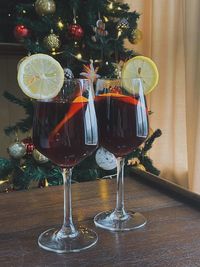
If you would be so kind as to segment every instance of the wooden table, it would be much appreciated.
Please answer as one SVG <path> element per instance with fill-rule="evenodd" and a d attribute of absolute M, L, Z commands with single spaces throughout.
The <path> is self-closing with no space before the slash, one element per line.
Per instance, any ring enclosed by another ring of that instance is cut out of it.
<path fill-rule="evenodd" d="M 200 266 L 200 212 L 199 208 L 200 200 L 199 196 L 188 192 L 167 182 L 161 180 L 151 175 L 144 175 L 140 173 L 125 178 L 125 199 L 126 207 L 142 212 L 147 218 L 148 222 L 146 226 L 140 229 L 134 231 L 119 233 L 112 233 L 95 227 L 93 223 L 93 218 L 95 214 L 101 211 L 115 207 L 115 180 L 104 180 L 92 182 L 87 182 L 73 185 L 73 212 L 74 220 L 89 227 L 96 230 L 99 236 L 99 240 L 95 247 L 79 253 L 64 254 L 60 255 L 40 249 L 37 244 L 37 238 L 40 233 L 49 227 L 62 222 L 62 187 L 54 187 L 23 192 L 14 192 L 0 195 L 0 267 L 10 267 L 15 266 L 32 267 L 62 267 L 66 266 L 97 267 L 128 266 L 145 267 L 191 267 Z"/>

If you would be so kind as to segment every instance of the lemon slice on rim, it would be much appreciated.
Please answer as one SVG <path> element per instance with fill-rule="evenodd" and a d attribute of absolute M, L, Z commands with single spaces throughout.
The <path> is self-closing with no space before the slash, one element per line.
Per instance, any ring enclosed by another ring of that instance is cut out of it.
<path fill-rule="evenodd" d="M 58 61 L 57 61 L 52 57 L 48 55 L 44 54 L 34 54 L 24 59 L 19 66 L 18 73 L 17 77 L 18 83 L 23 92 L 28 96 L 35 99 L 49 99 L 55 97 L 59 92 L 63 85 L 64 81 L 64 73 L 63 69 Z"/>
<path fill-rule="evenodd" d="M 124 65 L 122 69 L 122 83 L 124 87 L 129 93 L 133 92 L 133 84 L 131 79 L 136 78 L 140 78 L 142 82 L 144 93 L 145 95 L 151 92 L 155 87 L 158 84 L 159 76 L 158 70 L 156 65 L 150 58 L 143 56 L 137 56 L 128 60 Z"/>

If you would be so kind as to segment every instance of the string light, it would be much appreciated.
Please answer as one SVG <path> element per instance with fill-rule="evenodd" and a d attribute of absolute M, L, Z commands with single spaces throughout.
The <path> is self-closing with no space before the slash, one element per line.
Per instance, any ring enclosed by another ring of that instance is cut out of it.
<path fill-rule="evenodd" d="M 80 54 L 79 52 L 76 56 L 77 59 L 81 60 L 82 58 L 81 52 Z"/>
<path fill-rule="evenodd" d="M 120 29 L 118 32 L 118 38 L 121 36 L 122 32 Z"/>
<path fill-rule="evenodd" d="M 111 2 L 108 7 L 109 9 L 113 9 L 113 3 Z"/>
<path fill-rule="evenodd" d="M 54 51 L 50 54 L 55 55 L 56 55 L 64 53 L 64 51 L 60 51 L 58 52 Z"/>
<path fill-rule="evenodd" d="M 48 187 L 49 185 L 48 181 L 49 180 L 45 179 L 45 187 Z"/>
<path fill-rule="evenodd" d="M 0 180 L 0 185 L 1 185 L 9 181 L 10 180 Z"/>
<path fill-rule="evenodd" d="M 22 13 L 25 14 L 26 14 L 26 10 L 23 10 Z"/>
<path fill-rule="evenodd" d="M 108 18 L 104 16 L 105 17 L 103 17 L 105 22 L 108 22 Z"/>
<path fill-rule="evenodd" d="M 64 25 L 62 21 L 60 19 L 57 24 L 58 27 L 62 30 L 64 27 Z"/>

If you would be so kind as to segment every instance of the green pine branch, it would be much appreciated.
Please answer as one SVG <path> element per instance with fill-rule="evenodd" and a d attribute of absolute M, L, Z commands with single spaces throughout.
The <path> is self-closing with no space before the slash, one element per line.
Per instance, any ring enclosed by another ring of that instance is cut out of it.
<path fill-rule="evenodd" d="M 153 161 L 147 156 L 147 152 L 151 149 L 154 142 L 156 138 L 160 137 L 162 134 L 161 130 L 159 129 L 157 129 L 145 142 L 142 148 L 138 148 L 131 153 L 126 157 L 126 162 L 127 164 L 128 160 L 135 158 L 138 158 L 141 164 L 145 167 L 146 171 L 147 171 L 156 175 L 160 175 L 160 171 L 153 165 Z M 137 168 L 137 165 L 136 166 Z"/>
<path fill-rule="evenodd" d="M 141 154 L 145 155 L 149 149 L 150 150 L 152 147 L 153 142 L 154 144 L 155 139 L 161 136 L 162 134 L 161 130 L 159 129 L 158 129 L 145 141 L 144 146 L 142 149 Z"/>
<path fill-rule="evenodd" d="M 10 175 L 12 172 L 14 168 L 14 165 L 12 161 L 8 159 L 2 158 L 0 158 L 0 179 L 2 180 L 6 180 L 8 175 Z"/>
<path fill-rule="evenodd" d="M 32 99 L 26 98 L 20 99 L 15 96 L 14 95 L 7 92 L 4 92 L 3 96 L 9 101 L 24 108 L 25 113 L 27 116 L 26 118 L 22 119 L 18 122 L 17 121 L 14 125 L 6 127 L 4 130 L 5 134 L 8 135 L 9 135 L 19 130 L 24 133 L 28 132 L 32 128 L 33 114 L 33 104 L 31 100 Z"/>

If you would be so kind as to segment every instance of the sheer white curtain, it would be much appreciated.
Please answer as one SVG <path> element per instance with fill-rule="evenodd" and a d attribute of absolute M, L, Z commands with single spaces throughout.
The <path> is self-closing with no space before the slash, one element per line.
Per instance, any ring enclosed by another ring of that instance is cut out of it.
<path fill-rule="evenodd" d="M 161 176 L 188 187 L 192 190 L 200 193 L 200 90 L 200 25 L 200 0 L 129 0 L 128 2 L 132 10 L 137 10 L 141 15 L 139 22 L 139 27 L 143 32 L 143 39 L 138 45 L 134 46 L 127 43 L 127 45 L 142 54 L 151 57 L 156 63 L 159 69 L 160 79 L 157 89 L 152 92 L 148 99 L 150 108 L 154 113 L 150 118 L 150 124 L 153 129 L 160 128 L 163 134 L 156 142 L 150 154 L 155 164 L 161 171 Z"/>

